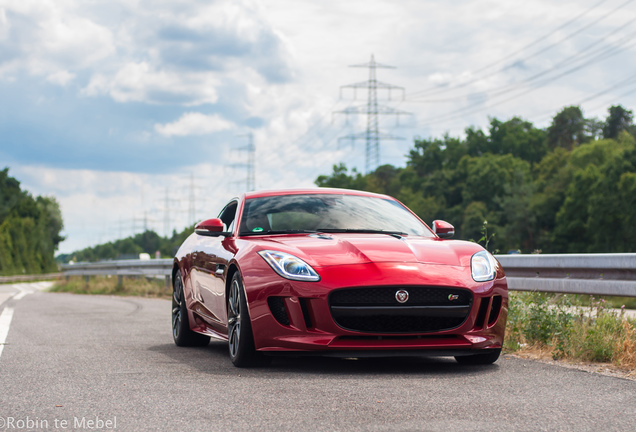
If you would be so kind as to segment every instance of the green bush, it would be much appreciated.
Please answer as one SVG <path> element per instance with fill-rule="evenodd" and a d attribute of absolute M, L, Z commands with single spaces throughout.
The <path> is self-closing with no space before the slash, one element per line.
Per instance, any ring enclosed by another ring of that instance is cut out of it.
<path fill-rule="evenodd" d="M 528 349 L 549 349 L 554 359 L 567 358 L 595 362 L 611 362 L 618 364 L 635 355 L 631 351 L 635 345 L 632 340 L 634 333 L 634 324 L 624 319 L 623 314 L 609 309 L 607 300 L 591 297 L 588 306 L 582 306 L 580 300 L 573 296 L 563 295 L 520 292 L 522 293 L 510 293 L 508 322 L 504 348 L 510 352 Z"/>

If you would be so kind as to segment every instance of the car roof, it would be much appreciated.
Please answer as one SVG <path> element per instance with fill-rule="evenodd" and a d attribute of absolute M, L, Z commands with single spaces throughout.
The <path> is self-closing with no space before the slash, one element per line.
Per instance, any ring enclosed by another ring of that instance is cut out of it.
<path fill-rule="evenodd" d="M 248 192 L 245 195 L 245 199 L 273 196 L 286 195 L 317 194 L 344 195 L 367 196 L 388 199 L 395 199 L 387 195 L 386 195 L 363 191 L 337 188 L 323 188 L 317 187 L 315 188 L 282 189 L 274 190 L 267 190 Z"/>

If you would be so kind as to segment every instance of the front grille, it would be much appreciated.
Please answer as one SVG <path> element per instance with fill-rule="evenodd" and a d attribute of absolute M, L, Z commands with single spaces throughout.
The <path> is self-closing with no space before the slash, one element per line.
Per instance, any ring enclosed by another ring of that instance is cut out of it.
<path fill-rule="evenodd" d="M 420 286 L 386 286 L 342 289 L 332 292 L 329 298 L 330 309 L 333 319 L 340 327 L 354 331 L 378 333 L 416 333 L 448 330 L 459 327 L 469 315 L 473 297 L 472 292 L 465 289 L 442 287 Z M 402 304 L 397 301 L 396 294 L 400 289 L 408 292 L 408 300 Z"/>

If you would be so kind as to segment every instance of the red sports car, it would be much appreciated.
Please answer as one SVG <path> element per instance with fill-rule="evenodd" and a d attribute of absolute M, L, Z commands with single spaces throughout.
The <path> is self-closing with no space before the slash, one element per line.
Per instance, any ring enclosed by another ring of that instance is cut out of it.
<path fill-rule="evenodd" d="M 454 356 L 459 363 L 488 364 L 497 361 L 502 348 L 508 303 L 506 278 L 500 265 L 492 255 L 476 243 L 448 239 L 454 235 L 454 226 L 442 221 L 434 221 L 432 230 L 404 205 L 389 196 L 351 190 L 318 188 L 314 189 L 252 192 L 230 201 L 216 218 L 200 222 L 178 251 L 174 261 L 172 315 L 174 342 L 180 346 L 206 345 L 212 337 L 228 341 L 229 355 L 234 365 L 241 367 L 260 364 L 270 356 L 280 354 L 302 354 L 352 357 L 375 356 Z"/>

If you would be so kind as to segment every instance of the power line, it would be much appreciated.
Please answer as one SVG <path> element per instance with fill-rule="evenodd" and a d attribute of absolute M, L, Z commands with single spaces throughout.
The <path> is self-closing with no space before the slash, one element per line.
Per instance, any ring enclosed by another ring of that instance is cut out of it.
<path fill-rule="evenodd" d="M 607 94 L 611 91 L 619 88 L 636 84 L 636 75 L 630 75 L 630 76 L 599 92 L 573 103 L 566 104 L 562 104 L 559 106 L 579 106 L 585 103 L 603 96 Z M 540 122 L 553 117 L 555 110 L 552 110 L 548 113 L 540 114 L 535 117 L 535 122 Z M 636 87 L 635 89 L 631 89 L 624 93 L 623 93 L 617 97 L 625 96 L 630 94 L 636 92 Z M 591 109 L 594 110 L 608 104 L 604 103 Z"/>
<path fill-rule="evenodd" d="M 477 77 L 469 81 L 452 86 L 441 88 L 437 86 L 412 93 L 408 95 L 409 97 L 427 95 L 438 94 L 465 87 L 496 75 L 501 72 L 509 69 L 519 62 L 524 62 L 543 53 L 568 40 L 585 30 L 597 24 L 634 1 L 635 0 L 629 0 L 609 12 L 569 34 L 560 40 L 549 45 L 519 60 L 516 60 L 498 71 Z M 586 15 L 607 0 L 602 0 L 573 19 L 563 24 L 556 29 L 514 52 L 492 63 L 471 73 L 476 74 L 482 72 L 500 64 L 507 62 L 513 57 L 531 47 L 548 38 L 562 29 Z"/>
<path fill-rule="evenodd" d="M 471 104 L 453 112 L 426 119 L 427 122 L 439 122 L 452 120 L 467 115 L 479 112 L 505 103 L 542 88 L 542 86 L 579 70 L 595 62 L 606 59 L 636 44 L 635 42 L 626 46 L 613 48 L 594 57 L 590 60 L 586 62 L 565 71 L 553 77 L 545 79 L 536 86 L 525 90 L 510 97 L 476 109 L 472 109 L 480 104 L 481 102 Z M 515 90 L 515 89 L 500 92 L 497 96 L 502 96 Z"/>
<path fill-rule="evenodd" d="M 502 86 L 492 91 L 489 96 L 495 96 L 506 93 L 522 86 L 550 73 L 558 70 L 565 66 L 570 66 L 574 62 L 580 61 L 590 57 L 594 60 L 598 60 L 601 57 L 614 54 L 618 50 L 623 49 L 626 42 L 633 41 L 636 32 L 629 33 L 621 38 L 608 48 L 599 48 L 591 50 L 595 46 L 605 42 L 608 38 L 621 31 L 633 23 L 636 19 L 636 17 L 623 25 L 613 30 L 602 38 L 597 40 L 580 51 L 570 56 L 563 59 L 548 69 L 539 72 L 521 81 Z M 407 102 L 434 103 L 443 103 L 457 101 L 465 98 L 467 94 L 443 99 L 429 100 L 410 100 Z"/>

